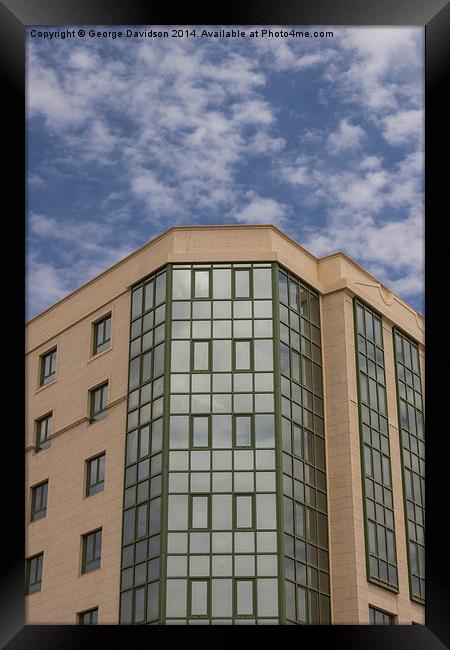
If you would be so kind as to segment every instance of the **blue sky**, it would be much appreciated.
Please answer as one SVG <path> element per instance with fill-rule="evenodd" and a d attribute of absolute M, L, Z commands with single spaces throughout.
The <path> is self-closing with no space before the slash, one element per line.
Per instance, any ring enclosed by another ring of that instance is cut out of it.
<path fill-rule="evenodd" d="M 319 257 L 341 249 L 422 313 L 424 304 L 423 122 L 424 28 L 332 28 L 335 38 L 249 38 L 251 27 L 244 27 L 246 38 L 120 39 L 27 39 L 27 265 L 28 319 L 34 316 L 172 225 L 273 223 Z"/>

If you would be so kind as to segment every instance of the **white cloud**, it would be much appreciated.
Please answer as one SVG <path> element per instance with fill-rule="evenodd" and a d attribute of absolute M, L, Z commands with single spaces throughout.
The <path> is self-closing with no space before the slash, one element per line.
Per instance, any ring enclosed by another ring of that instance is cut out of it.
<path fill-rule="evenodd" d="M 273 199 L 257 196 L 253 196 L 250 201 L 241 211 L 234 214 L 234 219 L 240 223 L 255 224 L 270 223 L 275 225 L 279 225 L 284 221 L 285 215 L 285 206 Z"/>
<path fill-rule="evenodd" d="M 408 101 L 414 103 L 420 101 L 421 94 L 416 83 L 412 85 L 408 83 L 412 70 L 416 70 L 421 61 L 421 48 L 422 42 L 419 36 L 424 31 L 417 28 L 381 28 L 349 28 L 342 33 L 339 42 L 341 48 L 351 54 L 351 62 L 347 70 L 342 73 L 337 73 L 342 84 L 342 92 L 347 95 L 347 99 L 364 105 L 376 114 L 384 111 L 397 110 L 399 105 L 399 94 L 403 94 L 403 102 Z M 410 90 L 409 96 L 405 95 L 406 87 Z"/>
<path fill-rule="evenodd" d="M 67 289 L 61 277 L 61 273 L 52 263 L 38 262 L 33 254 L 28 257 L 27 270 L 27 292 L 28 296 L 27 317 L 32 317 L 63 297 L 68 293 Z"/>
<path fill-rule="evenodd" d="M 265 132 L 259 131 L 248 141 L 247 150 L 257 153 L 270 153 L 278 152 L 285 148 L 286 144 L 285 138 L 279 137 L 272 137 Z"/>
<path fill-rule="evenodd" d="M 382 132 L 385 139 L 391 146 L 414 143 L 422 137 L 424 127 L 423 116 L 423 111 L 419 109 L 413 110 L 399 111 L 382 119 L 383 128 Z"/>
<path fill-rule="evenodd" d="M 301 165 L 285 165 L 281 168 L 280 173 L 281 179 L 293 185 L 307 185 L 309 181 L 309 174 L 307 166 L 299 164 Z"/>
<path fill-rule="evenodd" d="M 132 182 L 132 190 L 139 196 L 144 198 L 150 208 L 157 214 L 168 214 L 178 211 L 174 190 L 167 185 L 157 180 L 155 176 L 152 172 L 141 172 Z"/>
<path fill-rule="evenodd" d="M 352 125 L 345 117 L 340 123 L 338 129 L 327 137 L 327 144 L 329 151 L 333 154 L 338 154 L 344 151 L 357 149 L 361 147 L 363 139 L 365 138 L 365 131 L 359 124 Z"/>
<path fill-rule="evenodd" d="M 379 168 L 382 162 L 382 161 L 381 157 L 377 156 L 369 155 L 370 156 L 366 156 L 360 161 L 359 165 L 360 169 L 366 170 L 367 169 L 374 169 Z"/>

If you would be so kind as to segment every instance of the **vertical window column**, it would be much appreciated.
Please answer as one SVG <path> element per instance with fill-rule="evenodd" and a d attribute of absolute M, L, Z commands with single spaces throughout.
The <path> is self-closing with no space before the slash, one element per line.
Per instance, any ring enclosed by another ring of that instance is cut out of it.
<path fill-rule="evenodd" d="M 368 580 L 392 591 L 398 592 L 398 581 L 391 470 L 388 420 L 382 327 L 382 319 L 369 307 L 355 298 L 354 306 L 357 367 L 363 478 L 364 484 L 364 497 L 367 568 Z"/>
<path fill-rule="evenodd" d="M 160 615 L 161 533 L 162 492 L 163 407 L 165 381 L 164 376 L 165 353 L 166 287 L 167 276 L 165 270 L 147 278 L 135 286 L 132 291 L 126 445 L 122 555 L 120 624 L 158 624 Z"/>
<path fill-rule="evenodd" d="M 417 344 L 398 329 L 394 329 L 394 346 L 396 362 L 396 371 L 398 414 L 402 457 L 405 517 L 407 524 L 406 533 L 408 546 L 410 593 L 412 599 L 421 603 L 425 603 L 425 544 L 424 537 L 425 515 L 425 448 L 424 409 L 420 371 L 419 348 Z"/>
<path fill-rule="evenodd" d="M 279 351 L 283 490 L 283 511 L 285 590 L 285 614 L 288 622 L 302 624 L 327 624 L 331 623 L 326 482 L 321 340 L 320 329 L 319 297 L 317 293 L 288 272 L 278 270 Z"/>

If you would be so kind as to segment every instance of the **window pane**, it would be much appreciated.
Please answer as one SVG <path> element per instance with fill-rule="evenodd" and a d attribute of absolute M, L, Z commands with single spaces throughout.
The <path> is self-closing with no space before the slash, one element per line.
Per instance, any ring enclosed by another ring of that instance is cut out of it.
<path fill-rule="evenodd" d="M 249 281 L 249 271 L 245 270 L 240 271 L 235 271 L 235 297 L 249 297 L 250 284 Z"/>
<path fill-rule="evenodd" d="M 258 579 L 257 583 L 258 599 L 258 616 L 278 616 L 278 579 Z"/>
<path fill-rule="evenodd" d="M 236 613 L 238 616 L 253 615 L 253 581 L 238 580 L 236 584 L 236 597 L 237 601 L 236 606 Z"/>
<path fill-rule="evenodd" d="M 283 273 L 279 273 L 279 298 L 283 303 L 288 304 L 288 297 L 287 278 Z"/>
<path fill-rule="evenodd" d="M 255 417 L 255 443 L 256 447 L 275 447 L 275 430 L 274 417 L 273 415 L 257 414 Z"/>
<path fill-rule="evenodd" d="M 209 271 L 195 271 L 195 297 L 199 298 L 204 297 L 209 297 Z"/>
<path fill-rule="evenodd" d="M 236 416 L 235 420 L 236 434 L 236 446 L 251 446 L 251 416 Z"/>
<path fill-rule="evenodd" d="M 147 600 L 147 620 L 157 619 L 159 615 L 159 582 L 154 582 L 148 585 Z"/>
<path fill-rule="evenodd" d="M 196 616 L 206 616 L 208 612 L 207 609 L 208 581 L 199 581 L 195 580 L 191 582 L 191 615 Z"/>
<path fill-rule="evenodd" d="M 256 494 L 256 514 L 257 520 L 256 524 L 258 529 L 276 529 L 276 506 L 275 495 L 271 494 Z"/>
<path fill-rule="evenodd" d="M 252 496 L 237 496 L 236 499 L 236 524 L 237 528 L 252 528 Z"/>
<path fill-rule="evenodd" d="M 194 342 L 194 370 L 208 370 L 209 366 L 209 342 Z"/>
<path fill-rule="evenodd" d="M 218 448 L 228 448 L 232 446 L 231 416 L 227 415 L 214 415 L 212 418 L 213 440 L 213 447 Z"/>
<path fill-rule="evenodd" d="M 170 416 L 170 449 L 180 448 L 183 449 L 189 446 L 189 416 Z"/>
<path fill-rule="evenodd" d="M 273 344 L 272 340 L 254 340 L 254 365 L 255 371 L 273 371 Z"/>
<path fill-rule="evenodd" d="M 212 495 L 212 528 L 215 530 L 228 530 L 232 528 L 231 505 L 231 495 Z"/>
<path fill-rule="evenodd" d="M 170 530 L 186 530 L 188 523 L 188 503 L 187 496 L 181 495 L 169 495 L 168 518 L 168 525 Z"/>
<path fill-rule="evenodd" d="M 155 305 L 158 305 L 165 301 L 166 285 L 166 273 L 164 272 L 156 278 L 156 296 Z"/>
<path fill-rule="evenodd" d="M 235 364 L 236 370 L 248 370 L 251 368 L 250 355 L 250 342 L 247 341 L 243 342 L 235 341 L 235 357 L 236 355 Z"/>
<path fill-rule="evenodd" d="M 166 605 L 166 615 L 169 617 L 186 617 L 186 580 L 171 580 L 167 580 Z"/>
<path fill-rule="evenodd" d="M 227 340 L 217 340 L 213 342 L 213 370 L 217 372 L 231 371 L 231 341 Z"/>
<path fill-rule="evenodd" d="M 208 426 L 209 420 L 205 417 L 193 417 L 193 446 L 208 446 Z"/>
<path fill-rule="evenodd" d="M 254 269 L 253 272 L 254 299 L 263 298 L 271 298 L 272 294 L 271 269 Z"/>
<path fill-rule="evenodd" d="M 214 299 L 225 298 L 231 298 L 231 269 L 213 269 L 213 295 Z"/>
<path fill-rule="evenodd" d="M 142 301 L 143 291 L 141 287 L 133 291 L 132 298 L 132 320 L 138 316 L 142 313 Z"/>
<path fill-rule="evenodd" d="M 232 616 L 232 579 L 212 579 L 212 616 Z"/>
<path fill-rule="evenodd" d="M 191 294 L 191 271 L 187 269 L 185 270 L 179 270 L 173 269 L 173 300 L 182 299 L 189 299 Z"/>
<path fill-rule="evenodd" d="M 171 366 L 172 372 L 188 372 L 190 369 L 190 345 L 189 341 L 173 341 L 172 344 L 171 362 Z"/>
<path fill-rule="evenodd" d="M 197 497 L 193 496 L 192 499 L 192 524 L 193 528 L 207 528 L 208 524 L 208 497 Z"/>

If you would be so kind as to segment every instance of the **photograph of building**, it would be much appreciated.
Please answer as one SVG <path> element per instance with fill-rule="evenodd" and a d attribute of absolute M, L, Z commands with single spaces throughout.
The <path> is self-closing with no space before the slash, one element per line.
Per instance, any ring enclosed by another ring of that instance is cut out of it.
<path fill-rule="evenodd" d="M 29 321 L 26 330 L 27 429 L 26 434 L 26 624 L 424 624 L 424 317 L 341 251 L 318 258 L 273 225 L 175 226 L 152 240 Z"/>

